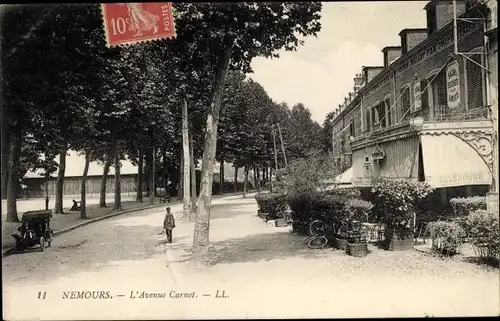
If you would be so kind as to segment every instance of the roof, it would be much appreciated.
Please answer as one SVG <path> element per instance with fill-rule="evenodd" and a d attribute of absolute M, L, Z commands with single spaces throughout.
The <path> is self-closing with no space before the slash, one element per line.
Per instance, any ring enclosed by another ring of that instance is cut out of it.
<path fill-rule="evenodd" d="M 82 176 L 85 164 L 85 159 L 84 155 L 80 155 L 77 151 L 68 151 L 66 158 L 66 162 L 65 177 L 78 177 Z M 137 166 L 133 165 L 128 159 L 121 161 L 121 174 L 136 174 L 138 171 Z M 104 164 L 97 162 L 91 162 L 89 166 L 88 176 L 100 176 L 103 174 Z M 24 178 L 38 178 L 43 177 L 44 170 L 40 169 L 34 172 L 29 171 L 25 174 Z M 115 175 L 114 166 L 111 166 L 108 175 Z M 52 177 L 57 177 L 57 171 L 50 176 Z M 59 164 L 59 155 L 54 160 Z"/>

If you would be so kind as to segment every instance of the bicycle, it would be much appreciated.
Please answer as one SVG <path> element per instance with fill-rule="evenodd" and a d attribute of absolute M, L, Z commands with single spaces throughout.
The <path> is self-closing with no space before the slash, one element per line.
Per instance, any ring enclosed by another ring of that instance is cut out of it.
<path fill-rule="evenodd" d="M 322 220 L 316 219 L 309 223 L 309 230 L 310 236 L 309 236 L 303 240 L 303 244 L 307 244 L 309 248 L 313 249 L 317 249 L 324 248 L 328 244 L 328 240 L 326 236 L 326 225 Z"/>

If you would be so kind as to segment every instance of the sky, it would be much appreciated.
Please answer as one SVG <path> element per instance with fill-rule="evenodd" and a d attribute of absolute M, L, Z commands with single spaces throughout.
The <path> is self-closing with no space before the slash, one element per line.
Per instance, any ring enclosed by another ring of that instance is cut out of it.
<path fill-rule="evenodd" d="M 428 1 L 366 1 L 364 2 L 324 2 L 321 15 L 322 28 L 316 37 L 305 37 L 305 44 L 293 52 L 282 51 L 278 59 L 255 58 L 251 65 L 255 73 L 247 75 L 262 85 L 272 99 L 278 102 L 286 102 L 290 107 L 298 103 L 303 103 L 311 112 L 313 120 L 322 124 L 327 114 L 335 109 L 353 89 L 353 79 L 356 73 L 360 73 L 362 66 L 383 65 L 383 55 L 381 51 L 385 46 L 400 46 L 400 31 L 407 28 L 426 28 L 426 14 L 424 8 Z"/>

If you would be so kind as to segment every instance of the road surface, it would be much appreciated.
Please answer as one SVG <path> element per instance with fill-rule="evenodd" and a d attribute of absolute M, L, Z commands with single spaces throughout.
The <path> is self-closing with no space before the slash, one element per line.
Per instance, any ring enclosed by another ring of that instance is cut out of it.
<path fill-rule="evenodd" d="M 141 211 L 98 222 L 57 237 L 52 247 L 43 252 L 35 252 L 10 256 L 3 259 L 4 294 L 3 299 L 4 319 L 14 320 L 25 319 L 139 319 L 330 317 L 349 317 L 491 315 L 499 315 L 499 282 L 498 269 L 489 269 L 457 260 L 442 260 L 413 251 L 405 253 L 374 250 L 365 258 L 355 258 L 331 249 L 313 251 L 302 245 L 302 238 L 290 233 L 288 228 L 277 228 L 266 224 L 256 216 L 257 208 L 253 197 L 243 200 L 241 196 L 214 200 L 210 230 L 212 268 L 196 271 L 188 267 L 193 224 L 178 220 L 174 235 L 174 243 L 168 246 L 165 254 L 164 235 L 159 235 L 164 213 L 163 209 Z M 172 205 L 172 211 L 177 216 L 181 215 L 181 205 Z"/>

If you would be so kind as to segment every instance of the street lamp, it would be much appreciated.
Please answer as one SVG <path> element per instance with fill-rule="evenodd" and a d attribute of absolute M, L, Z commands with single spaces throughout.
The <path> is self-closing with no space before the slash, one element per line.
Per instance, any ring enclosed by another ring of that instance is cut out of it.
<path fill-rule="evenodd" d="M 416 129 L 421 129 L 423 127 L 424 121 L 422 117 L 418 116 L 413 118 L 412 118 L 410 122 L 411 126 L 415 128 Z"/>

